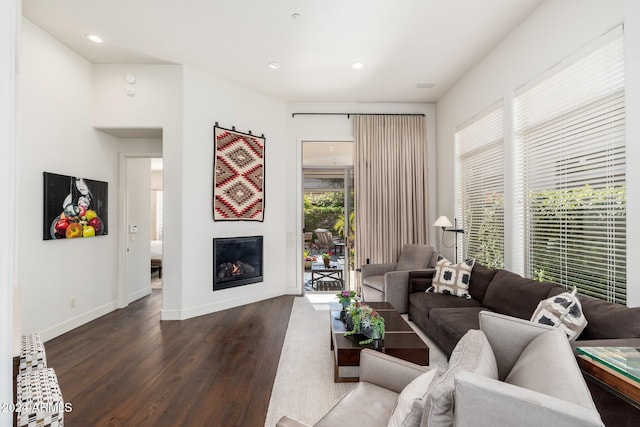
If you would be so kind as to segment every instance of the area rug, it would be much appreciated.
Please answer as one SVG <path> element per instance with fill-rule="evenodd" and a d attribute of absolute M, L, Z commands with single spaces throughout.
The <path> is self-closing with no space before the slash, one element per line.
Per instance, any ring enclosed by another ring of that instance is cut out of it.
<path fill-rule="evenodd" d="M 353 387 L 355 383 L 333 383 L 333 354 L 330 348 L 329 335 L 330 330 L 328 304 L 312 304 L 304 297 L 298 297 L 294 301 L 278 367 L 266 420 L 265 426 L 273 427 L 281 417 L 285 415 L 310 425 L 314 424 L 325 414 Z"/>
<path fill-rule="evenodd" d="M 264 160 L 265 138 L 226 129 L 216 126 L 214 130 L 215 150 L 214 173 L 214 195 L 213 206 L 214 220 L 244 220 L 263 221 L 264 213 Z"/>
<path fill-rule="evenodd" d="M 281 417 L 285 415 L 311 425 L 318 421 L 325 414 L 356 384 L 352 383 L 333 383 L 333 354 L 330 349 L 329 334 L 329 299 L 335 299 L 335 295 L 323 294 L 319 293 L 308 296 L 313 299 L 313 304 L 305 297 L 295 298 L 283 346 L 266 419 L 265 426 L 273 427 Z M 446 367 L 447 361 L 443 353 L 420 331 L 415 330 L 430 348 L 430 366 Z M 408 323 L 416 329 L 412 322 Z"/>

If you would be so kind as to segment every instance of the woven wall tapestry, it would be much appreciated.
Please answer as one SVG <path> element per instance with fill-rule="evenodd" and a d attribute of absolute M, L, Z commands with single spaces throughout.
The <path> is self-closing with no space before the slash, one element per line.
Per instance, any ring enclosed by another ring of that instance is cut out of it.
<path fill-rule="evenodd" d="M 215 149 L 213 211 L 215 221 L 228 220 L 240 220 L 263 221 L 264 215 L 264 153 L 265 141 L 264 134 L 260 137 L 218 127 L 217 122 L 214 131 Z"/>

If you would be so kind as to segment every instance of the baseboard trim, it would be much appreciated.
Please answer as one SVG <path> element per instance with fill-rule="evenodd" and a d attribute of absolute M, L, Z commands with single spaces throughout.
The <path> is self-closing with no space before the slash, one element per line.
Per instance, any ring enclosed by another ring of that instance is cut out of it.
<path fill-rule="evenodd" d="M 249 304 L 284 295 L 284 293 L 280 291 L 281 292 L 265 292 L 249 295 L 250 296 L 244 295 L 214 303 L 180 309 L 165 309 L 161 310 L 161 320 L 184 320 L 216 312 Z"/>
<path fill-rule="evenodd" d="M 127 298 L 128 304 L 130 304 L 135 301 L 151 294 L 151 287 L 147 288 L 141 289 L 133 293 L 128 295 Z"/>
<path fill-rule="evenodd" d="M 72 330 L 113 311 L 117 308 L 115 300 L 113 301 L 77 316 L 64 321 L 44 330 L 38 331 L 44 343 L 45 342 Z"/>

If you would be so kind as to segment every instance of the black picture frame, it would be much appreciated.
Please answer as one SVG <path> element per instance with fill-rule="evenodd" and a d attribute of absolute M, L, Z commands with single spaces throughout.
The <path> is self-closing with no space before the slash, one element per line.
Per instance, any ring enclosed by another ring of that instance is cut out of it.
<path fill-rule="evenodd" d="M 56 240 L 80 237 L 92 237 L 108 235 L 108 183 L 92 179 L 47 172 L 43 172 L 43 240 Z"/>

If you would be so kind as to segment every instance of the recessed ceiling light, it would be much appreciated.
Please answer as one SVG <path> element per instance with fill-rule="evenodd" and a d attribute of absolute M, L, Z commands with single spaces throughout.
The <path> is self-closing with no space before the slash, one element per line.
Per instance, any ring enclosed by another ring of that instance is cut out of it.
<path fill-rule="evenodd" d="M 299 13 L 294 13 L 290 16 L 293 17 L 291 18 L 295 20 L 301 17 L 301 14 Z"/>
<path fill-rule="evenodd" d="M 360 62 L 355 62 L 357 63 L 353 63 L 352 66 L 353 69 L 362 69 L 364 66 L 364 64 Z"/>
<path fill-rule="evenodd" d="M 416 86 L 416 88 L 420 88 L 423 89 L 428 88 L 432 88 L 434 87 L 434 83 L 418 83 Z"/>
<path fill-rule="evenodd" d="M 101 43 L 104 41 L 100 37 L 94 34 L 88 33 L 85 36 L 87 39 L 95 43 Z"/>
<path fill-rule="evenodd" d="M 276 62 L 269 62 L 267 65 L 270 69 L 275 70 L 279 69 L 281 67 L 280 63 Z"/>

